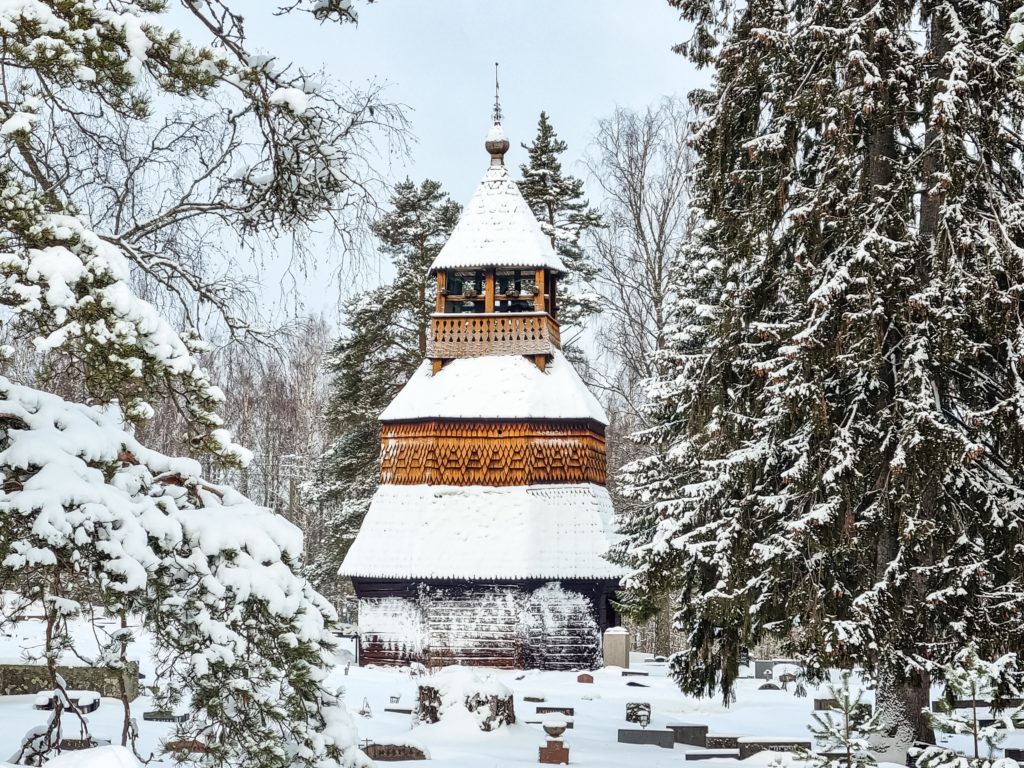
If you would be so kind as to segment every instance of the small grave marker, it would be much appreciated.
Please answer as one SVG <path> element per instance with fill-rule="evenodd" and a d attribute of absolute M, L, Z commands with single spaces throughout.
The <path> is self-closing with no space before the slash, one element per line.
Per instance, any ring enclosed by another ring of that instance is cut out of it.
<path fill-rule="evenodd" d="M 577 683 L 592 684 L 594 683 L 594 679 L 592 675 L 588 673 L 583 673 L 577 676 Z"/>

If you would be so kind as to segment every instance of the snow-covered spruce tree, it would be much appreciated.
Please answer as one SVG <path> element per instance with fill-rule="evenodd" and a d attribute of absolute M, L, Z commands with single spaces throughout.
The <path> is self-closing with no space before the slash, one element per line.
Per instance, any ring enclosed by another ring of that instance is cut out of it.
<path fill-rule="evenodd" d="M 897 743 L 934 739 L 924 713 L 931 683 L 969 640 L 988 658 L 1018 649 L 1022 641 L 1024 398 L 1021 304 L 1024 183 L 1020 173 L 1024 100 L 1007 8 L 990 2 L 749 3 L 737 9 L 702 0 L 671 0 L 695 26 L 693 40 L 679 48 L 699 65 L 715 65 L 714 87 L 691 95 L 703 118 L 695 138 L 699 159 L 693 195 L 707 224 L 696 234 L 684 275 L 710 274 L 711 295 L 680 286 L 680 333 L 663 356 L 655 388 L 662 442 L 632 473 L 633 492 L 657 502 L 656 512 L 631 531 L 629 599 L 641 604 L 667 583 L 682 590 L 675 619 L 689 646 L 672 664 L 682 688 L 707 695 L 732 689 L 739 647 L 774 634 L 819 677 L 827 666 L 861 665 L 878 680 L 878 709 Z M 689 326 L 708 336 L 695 349 Z M 686 307 L 712 304 L 710 316 Z M 928 35 L 916 34 L 923 16 Z"/>
<path fill-rule="evenodd" d="M 586 232 L 601 226 L 601 216 L 584 197 L 583 180 L 563 173 L 560 156 L 567 150 L 567 144 L 558 137 L 545 112 L 541 112 L 536 135 L 532 144 L 521 144 L 528 154 L 528 161 L 520 166 L 522 178 L 518 183 L 520 191 L 569 272 L 558 285 L 561 324 L 579 326 L 587 316 L 602 309 L 599 297 L 587 287 L 595 277 L 595 268 L 581 241 Z"/>
<path fill-rule="evenodd" d="M 47 664 L 54 690 L 63 687 L 55 667 L 74 655 L 74 635 L 67 622 L 104 611 L 137 617 L 150 634 L 157 661 L 156 682 L 167 705 L 183 705 L 191 717 L 177 729 L 183 738 L 201 740 L 209 750 L 198 760 L 207 764 L 272 768 L 352 765 L 362 760 L 346 709 L 322 683 L 332 658 L 331 607 L 296 573 L 302 546 L 301 532 L 281 517 L 255 505 L 231 489 L 203 482 L 196 460 L 170 458 L 145 448 L 121 428 L 118 414 L 74 403 L 0 378 L 0 471 L 4 480 L 0 500 L 0 584 L 21 598 L 3 605 L 15 620 L 31 601 L 44 607 L 48 626 L 40 660 Z M 61 698 L 47 725 L 31 734 L 18 760 L 37 763 L 57 750 L 63 736 L 80 737 L 79 721 L 62 716 L 68 702 Z M 124 649 L 105 650 L 91 662 L 116 668 Z M 133 631 L 116 633 L 112 645 L 131 642 Z M 124 741 L 128 741 L 130 712 L 126 712 Z"/>
<path fill-rule="evenodd" d="M 436 181 L 426 180 L 418 185 L 408 179 L 396 185 L 391 200 L 392 209 L 371 225 L 385 255 L 390 258 L 397 274 L 392 282 L 349 301 L 344 321 L 346 333 L 337 341 L 325 363 L 332 380 L 328 403 L 328 429 L 334 436 L 316 466 L 315 481 L 306 489 L 310 502 L 327 506 L 328 556 L 321 558 L 314 580 L 323 589 L 337 581 L 336 572 L 362 521 L 378 483 L 380 446 L 378 416 L 425 358 L 428 322 L 434 307 L 435 285 L 427 275 L 431 263 L 452 232 L 461 210 Z"/>
<path fill-rule="evenodd" d="M 852 692 L 850 682 L 851 672 L 843 671 L 839 685 L 829 684 L 828 691 L 834 703 L 830 710 L 812 713 L 812 724 L 808 726 L 819 751 L 815 753 L 809 751 L 801 756 L 808 762 L 821 768 L 839 768 L 844 765 L 853 768 L 867 768 L 876 762 L 871 754 L 871 738 L 879 734 L 884 728 L 877 713 L 873 713 L 869 704 L 863 702 L 863 690 Z"/>

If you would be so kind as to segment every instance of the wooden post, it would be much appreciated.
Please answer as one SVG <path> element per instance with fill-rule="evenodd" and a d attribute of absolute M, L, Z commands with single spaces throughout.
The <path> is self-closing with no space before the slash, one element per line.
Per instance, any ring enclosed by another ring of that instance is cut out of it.
<path fill-rule="evenodd" d="M 493 313 L 495 305 L 495 274 L 494 270 L 487 270 L 485 277 L 485 313 Z"/>
<path fill-rule="evenodd" d="M 544 311 L 545 307 L 545 270 L 539 267 L 536 271 L 536 276 L 535 280 L 538 291 L 537 295 L 535 296 L 534 307 L 535 311 Z"/>
<path fill-rule="evenodd" d="M 445 312 L 446 302 L 446 298 L 445 294 L 446 286 L 446 272 L 442 270 L 439 270 L 436 275 L 437 281 L 436 312 L 441 313 Z"/>
<path fill-rule="evenodd" d="M 534 361 L 537 367 L 543 372 L 546 368 L 546 355 L 534 355 Z"/>
<path fill-rule="evenodd" d="M 550 300 L 548 312 L 552 318 L 557 319 L 557 277 L 553 272 L 550 276 L 549 284 L 548 288 Z"/>
<path fill-rule="evenodd" d="M 443 364 L 443 361 L 439 359 L 432 359 L 432 373 L 436 375 L 442 368 Z"/>

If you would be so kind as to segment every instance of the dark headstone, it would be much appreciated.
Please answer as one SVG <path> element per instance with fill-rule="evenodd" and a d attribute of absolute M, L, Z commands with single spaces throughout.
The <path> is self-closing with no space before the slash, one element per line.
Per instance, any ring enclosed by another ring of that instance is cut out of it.
<path fill-rule="evenodd" d="M 621 674 L 623 677 L 644 676 L 649 676 L 649 673 L 647 671 L 635 670 L 622 670 Z"/>
<path fill-rule="evenodd" d="M 542 696 L 537 696 L 529 695 L 523 697 L 524 702 L 536 703 L 540 703 L 546 701 L 546 698 Z"/>
<path fill-rule="evenodd" d="M 655 745 L 663 748 L 672 749 L 675 742 L 672 731 L 666 730 L 650 729 L 618 729 L 618 734 L 617 739 L 619 743 Z"/>
<path fill-rule="evenodd" d="M 781 690 L 779 686 L 773 683 L 769 683 L 767 682 L 759 686 L 758 690 L 777 690 L 775 691 Z"/>
<path fill-rule="evenodd" d="M 707 745 L 707 735 L 708 727 L 705 725 L 682 723 L 673 723 L 666 727 L 674 733 L 675 743 L 690 745 L 705 748 Z"/>
<path fill-rule="evenodd" d="M 706 738 L 706 745 L 708 749 L 721 749 L 738 750 L 738 737 L 734 736 L 717 734 L 708 734 Z"/>
<path fill-rule="evenodd" d="M 634 681 L 631 681 L 625 684 L 629 687 L 649 688 L 650 686 Z"/>
<path fill-rule="evenodd" d="M 407 708 L 399 707 L 385 707 L 384 710 L 386 712 L 399 714 L 406 715 L 412 715 L 413 711 L 411 707 Z"/>

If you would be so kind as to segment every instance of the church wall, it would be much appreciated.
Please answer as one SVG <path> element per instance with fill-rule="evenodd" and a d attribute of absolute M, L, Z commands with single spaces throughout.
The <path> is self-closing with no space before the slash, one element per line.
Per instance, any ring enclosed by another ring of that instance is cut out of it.
<path fill-rule="evenodd" d="M 418 662 L 434 668 L 454 664 L 514 668 L 571 669 L 593 668 L 600 663 L 600 634 L 606 627 L 597 604 L 604 605 L 615 584 L 596 582 L 526 582 L 490 585 L 465 582 L 438 582 L 419 584 L 386 580 L 355 580 L 360 602 L 361 664 L 396 664 Z"/>

